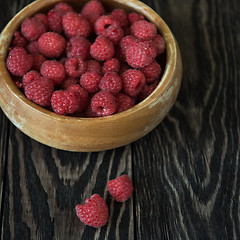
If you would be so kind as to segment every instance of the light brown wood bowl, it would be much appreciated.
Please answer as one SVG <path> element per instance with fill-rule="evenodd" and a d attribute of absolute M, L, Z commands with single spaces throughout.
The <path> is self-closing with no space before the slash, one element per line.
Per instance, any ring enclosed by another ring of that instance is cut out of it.
<path fill-rule="evenodd" d="M 39 12 L 46 11 L 61 0 L 38 0 L 27 6 L 16 15 L 8 24 L 1 33 L 0 42 L 0 104 L 3 111 L 13 124 L 24 133 L 34 139 L 42 143 L 55 148 L 71 151 L 82 151 L 86 152 L 95 151 L 99 151 L 116 148 L 130 143 L 142 137 L 148 133 L 159 124 L 168 113 L 175 101 L 179 91 L 182 77 L 182 64 L 181 57 L 178 45 L 170 29 L 157 13 L 140 1 L 134 0 L 101 0 L 105 7 L 112 9 L 118 7 L 122 8 L 128 11 L 135 11 L 141 13 L 150 21 L 155 23 L 160 33 L 164 38 L 166 42 L 166 66 L 161 80 L 159 84 L 152 94 L 144 100 L 129 110 L 111 116 L 98 118 L 85 118 L 71 117 L 58 115 L 43 108 L 35 104 L 26 98 L 22 92 L 16 87 L 5 65 L 9 45 L 14 33 L 19 27 L 23 20 Z M 87 1 L 73 0 L 64 0 L 79 10 Z"/>

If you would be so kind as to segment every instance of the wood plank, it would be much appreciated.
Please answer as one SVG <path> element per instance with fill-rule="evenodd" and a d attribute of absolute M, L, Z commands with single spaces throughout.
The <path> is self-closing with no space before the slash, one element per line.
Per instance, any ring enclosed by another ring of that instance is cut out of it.
<path fill-rule="evenodd" d="M 239 1 L 185 1 L 171 0 L 167 1 L 155 1 L 152 5 L 161 15 L 173 31 L 182 51 L 183 63 L 183 82 L 177 102 L 167 118 L 153 131 L 147 136 L 133 144 L 133 163 L 136 200 L 136 225 L 137 239 L 240 239 L 239 209 L 240 187 L 240 120 L 240 94 L 239 72 L 240 58 L 240 40 L 238 32 L 240 28 L 239 11 Z"/>

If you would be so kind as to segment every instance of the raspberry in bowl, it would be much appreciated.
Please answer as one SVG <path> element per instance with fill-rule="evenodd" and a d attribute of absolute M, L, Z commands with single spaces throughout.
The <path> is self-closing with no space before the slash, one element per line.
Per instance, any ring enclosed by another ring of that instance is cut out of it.
<path fill-rule="evenodd" d="M 82 1 L 68 0 L 64 1 L 56 0 L 49 1 L 39 0 L 28 5 L 11 20 L 1 33 L 0 42 L 0 104 L 3 111 L 13 124 L 28 136 L 42 143 L 52 147 L 69 151 L 100 151 L 119 147 L 130 143 L 144 136 L 159 124 L 171 109 L 178 95 L 182 76 L 182 62 L 178 45 L 170 29 L 157 13 L 143 3 L 136 0 L 125 1 L 116 0 Z M 164 66 L 160 64 L 159 59 L 164 59 Z M 81 31 L 78 30 L 81 25 Z"/>

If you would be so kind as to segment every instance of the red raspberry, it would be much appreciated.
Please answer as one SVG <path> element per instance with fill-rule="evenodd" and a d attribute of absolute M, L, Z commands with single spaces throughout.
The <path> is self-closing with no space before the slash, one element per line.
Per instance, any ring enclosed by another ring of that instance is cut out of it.
<path fill-rule="evenodd" d="M 115 52 L 114 46 L 112 42 L 112 41 L 105 37 L 101 35 L 97 37 L 95 41 L 90 47 L 90 53 L 92 56 L 94 58 L 99 61 L 104 61 L 112 58 Z"/>
<path fill-rule="evenodd" d="M 94 71 L 101 75 L 102 73 L 102 67 L 100 63 L 98 61 L 94 60 L 90 60 L 86 61 L 86 66 L 87 64 L 86 71 Z"/>
<path fill-rule="evenodd" d="M 128 46 L 125 53 L 126 55 L 126 60 L 129 65 L 134 68 L 142 68 L 146 66 L 152 62 L 155 58 L 157 54 L 157 51 L 153 43 L 149 41 L 139 40 L 135 40 L 137 41 L 134 41 L 130 44 Z"/>
<path fill-rule="evenodd" d="M 92 25 L 94 24 L 99 17 L 105 14 L 105 11 L 103 6 L 101 2 L 94 0 L 92 0 L 90 1 L 84 5 L 81 11 L 81 15 L 87 19 L 90 23 Z"/>
<path fill-rule="evenodd" d="M 33 59 L 31 55 L 27 54 L 26 50 L 24 48 L 20 47 L 14 47 L 9 53 L 9 54 L 6 61 L 6 65 L 9 71 L 12 75 L 18 76 L 22 76 L 31 69 L 31 68 L 33 64 Z"/>
<path fill-rule="evenodd" d="M 142 90 L 143 85 L 147 82 L 146 81 L 144 74 L 140 71 L 135 69 L 128 69 L 130 70 L 125 71 L 121 76 L 123 83 L 123 91 L 130 96 L 133 97 L 137 96 Z"/>
<path fill-rule="evenodd" d="M 111 12 L 111 16 L 113 16 L 113 17 L 118 23 L 121 28 L 125 28 L 129 25 L 128 16 L 126 12 L 122 9 L 117 8 L 115 9 Z"/>
<path fill-rule="evenodd" d="M 40 79 L 41 76 L 40 73 L 34 70 L 32 70 L 23 75 L 22 80 L 23 86 L 25 89 L 25 86 L 33 80 L 38 79 Z"/>
<path fill-rule="evenodd" d="M 123 202 L 127 200 L 131 197 L 133 190 L 133 185 L 129 177 L 126 174 L 109 181 L 108 180 L 107 187 L 110 194 L 115 200 L 119 202 Z"/>
<path fill-rule="evenodd" d="M 121 76 L 124 72 L 132 68 L 130 66 L 126 64 L 122 64 L 120 67 L 119 75 Z"/>
<path fill-rule="evenodd" d="M 111 59 L 110 59 L 104 62 L 102 69 L 103 74 L 104 73 L 109 72 L 114 72 L 118 73 L 120 69 L 120 63 L 118 59 L 117 58 L 113 58 Z"/>
<path fill-rule="evenodd" d="M 40 54 L 38 43 L 37 39 L 36 41 L 33 41 L 29 42 L 29 43 L 26 47 L 26 49 L 28 52 L 29 53 L 32 55 L 35 54 Z"/>
<path fill-rule="evenodd" d="M 158 55 L 163 53 L 165 51 L 166 47 L 165 41 L 163 37 L 161 35 L 157 34 L 153 39 L 154 40 L 152 40 L 156 47 L 157 51 L 157 53 Z"/>
<path fill-rule="evenodd" d="M 122 87 L 122 81 L 121 79 L 116 72 L 107 72 L 109 73 L 105 73 L 101 80 L 99 84 L 99 88 L 102 90 L 108 91 L 114 95 L 116 95 L 121 91 Z"/>
<path fill-rule="evenodd" d="M 68 4 L 64 2 L 59 2 L 59 3 L 55 5 L 54 9 L 55 9 L 61 12 L 67 13 L 68 12 L 72 12 L 73 10 L 73 8 Z"/>
<path fill-rule="evenodd" d="M 119 28 L 118 22 L 110 15 L 101 15 L 103 16 L 99 17 L 95 23 L 94 28 L 96 34 L 98 35 L 102 35 L 109 26 L 113 26 L 111 25 L 118 26 Z"/>
<path fill-rule="evenodd" d="M 74 91 L 78 93 L 80 98 L 80 102 L 79 107 L 77 111 L 79 113 L 81 112 L 87 107 L 89 98 L 88 97 L 88 92 L 78 84 L 74 84 L 70 85 L 67 89 L 69 91 Z"/>
<path fill-rule="evenodd" d="M 27 46 L 28 42 L 28 40 L 23 36 L 22 35 L 19 31 L 16 31 L 13 36 L 13 38 L 11 42 L 11 46 L 14 47 L 18 46 L 19 47 L 23 47 L 25 48 Z"/>
<path fill-rule="evenodd" d="M 99 117 L 95 112 L 94 113 L 91 107 L 91 103 L 92 102 L 88 103 L 87 108 L 86 106 L 85 113 L 86 117 L 90 118 L 94 118 Z"/>
<path fill-rule="evenodd" d="M 34 18 L 27 18 L 26 21 L 25 19 L 21 25 L 21 32 L 22 34 L 27 40 L 32 41 L 37 40 L 41 35 L 47 31 L 47 30 L 45 26 L 41 21 L 36 18 L 32 17 Z"/>
<path fill-rule="evenodd" d="M 142 101 L 146 98 L 154 91 L 157 86 L 159 82 L 160 81 L 157 81 L 153 82 L 153 83 L 149 85 L 145 84 L 142 89 L 142 90 L 138 96 L 138 100 L 141 101 Z"/>
<path fill-rule="evenodd" d="M 124 35 L 124 31 L 119 27 L 114 25 L 112 25 L 105 29 L 105 31 L 101 34 L 104 36 L 108 38 L 116 45 L 118 44 Z"/>
<path fill-rule="evenodd" d="M 73 12 L 69 12 L 65 14 L 62 19 L 63 27 L 65 33 L 67 37 L 80 36 L 87 38 L 90 35 L 91 31 L 91 27 L 88 21 L 80 15 L 77 13 Z"/>
<path fill-rule="evenodd" d="M 66 73 L 67 74 L 70 76 L 75 77 L 80 77 L 86 70 L 86 64 L 83 59 L 82 57 L 71 57 L 73 58 L 68 58 L 65 63 L 65 67 Z"/>
<path fill-rule="evenodd" d="M 79 36 L 75 36 L 75 37 L 70 38 L 67 44 L 66 51 L 67 57 L 76 57 L 80 56 L 81 57 L 85 60 L 89 58 L 90 58 L 90 48 L 91 44 L 89 40 L 83 37 Z"/>
<path fill-rule="evenodd" d="M 49 28 L 50 30 L 57 33 L 61 33 L 63 32 L 63 28 L 62 21 L 63 12 L 56 9 L 52 9 L 48 12 L 47 16 Z"/>
<path fill-rule="evenodd" d="M 129 96 L 124 93 L 120 92 L 116 97 L 116 107 L 117 105 L 116 113 L 117 113 L 127 110 L 131 108 L 135 105 L 135 99 Z"/>
<path fill-rule="evenodd" d="M 55 86 L 56 86 L 60 85 L 63 81 L 65 77 L 65 70 L 64 65 L 59 62 L 55 60 L 46 60 L 42 65 L 40 71 L 42 75 L 43 76 L 52 80 Z"/>
<path fill-rule="evenodd" d="M 56 90 L 58 91 L 53 92 L 51 99 L 51 105 L 54 112 L 61 115 L 66 115 L 74 113 L 74 112 L 78 111 L 80 104 L 80 97 L 78 93 L 74 91 L 62 90 Z"/>
<path fill-rule="evenodd" d="M 110 92 L 104 91 L 103 90 L 98 92 L 92 97 L 91 101 L 91 105 L 92 111 L 96 113 L 97 115 L 101 117 L 104 116 L 109 116 L 115 113 L 116 109 L 116 103 L 115 98 Z"/>
<path fill-rule="evenodd" d="M 50 106 L 50 102 L 51 96 L 54 90 L 54 86 L 52 81 L 49 79 L 42 77 L 36 77 L 35 79 L 28 83 L 25 87 L 25 94 L 27 98 L 31 100 L 37 104 L 41 106 Z"/>
<path fill-rule="evenodd" d="M 136 41 L 136 38 L 135 37 L 131 35 L 126 35 L 128 36 L 125 36 L 121 39 L 120 44 L 120 48 L 123 55 L 125 56 L 125 53 L 128 46 L 130 44 L 134 41 Z"/>
<path fill-rule="evenodd" d="M 99 83 L 101 79 L 101 75 L 96 72 L 90 71 L 91 72 L 86 72 L 81 76 L 80 81 L 80 85 L 84 88 L 90 93 L 96 92 L 99 91 Z"/>
<path fill-rule="evenodd" d="M 33 60 L 33 64 L 32 69 L 38 71 L 40 71 L 42 63 L 46 61 L 46 58 L 41 54 L 34 54 L 33 56 L 32 54 Z"/>
<path fill-rule="evenodd" d="M 79 83 L 79 78 L 72 77 L 68 76 L 66 76 L 62 83 L 61 82 L 60 89 L 65 90 L 70 86 L 70 85 Z"/>
<path fill-rule="evenodd" d="M 155 80 L 159 79 L 161 72 L 161 67 L 154 59 L 154 61 L 145 67 L 141 69 L 141 72 L 145 75 L 146 79 L 146 83 L 150 83 L 154 81 Z"/>
<path fill-rule="evenodd" d="M 130 23 L 130 25 L 134 23 L 135 21 L 144 20 L 145 18 L 143 15 L 135 12 L 131 13 L 128 14 L 128 19 Z"/>
<path fill-rule="evenodd" d="M 138 20 L 140 21 L 135 21 L 131 26 L 131 32 L 136 38 L 145 40 L 149 40 L 153 39 L 156 35 L 157 34 L 157 30 L 156 26 L 152 23 L 145 20 Z"/>
<path fill-rule="evenodd" d="M 46 14 L 42 13 L 37 13 L 39 14 L 35 14 L 34 17 L 35 18 L 36 18 L 44 24 L 46 28 L 47 31 L 49 27 L 48 24 L 48 19 Z"/>
<path fill-rule="evenodd" d="M 83 205 L 79 204 L 75 207 L 77 216 L 78 216 L 81 221 L 85 224 L 96 228 L 104 226 L 107 223 L 109 215 L 109 211 L 107 206 L 103 198 L 102 198 L 97 194 L 93 194 L 90 198 L 86 199 L 85 203 Z"/>
<path fill-rule="evenodd" d="M 48 33 L 44 33 L 38 40 L 38 44 L 40 52 L 45 56 L 49 58 L 57 58 L 61 56 L 65 50 L 66 48 L 66 41 L 64 37 L 57 33 L 51 32 L 46 32 Z"/>

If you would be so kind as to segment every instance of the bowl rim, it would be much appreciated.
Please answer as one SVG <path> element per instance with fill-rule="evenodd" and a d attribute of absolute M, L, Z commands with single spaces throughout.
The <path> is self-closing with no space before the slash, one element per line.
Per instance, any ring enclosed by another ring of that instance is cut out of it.
<path fill-rule="evenodd" d="M 109 122 L 118 119 L 124 118 L 134 114 L 149 106 L 150 103 L 156 102 L 170 83 L 169 83 L 172 78 L 176 66 L 177 54 L 177 46 L 173 35 L 170 29 L 163 19 L 150 7 L 138 0 L 129 0 L 123 3 L 121 0 L 112 0 L 112 1 L 132 7 L 134 11 L 139 12 L 145 16 L 149 21 L 157 20 L 161 25 L 160 29 L 157 25 L 158 30 L 165 40 L 166 44 L 166 61 L 165 68 L 159 83 L 153 92 L 146 98 L 131 108 L 122 112 L 113 114 L 113 115 L 101 117 L 91 118 L 61 115 L 57 114 L 38 105 L 27 98 L 17 87 L 12 79 L 10 74 L 8 71 L 5 63 L 8 52 L 8 48 L 14 32 L 18 29 L 21 23 L 28 15 L 28 9 L 33 8 L 32 15 L 36 13 L 40 9 L 46 7 L 46 4 L 50 6 L 63 0 L 36 0 L 26 6 L 11 19 L 2 31 L 0 37 L 0 65 L 4 66 L 0 73 L 1 81 L 4 81 L 6 85 L 16 98 L 31 109 L 47 116 L 55 120 L 62 121 L 64 120 L 77 122 L 90 121 L 96 122 L 101 121 Z M 9 33 L 9 29 L 14 29 Z M 66 0 L 63 2 L 72 2 Z"/>

